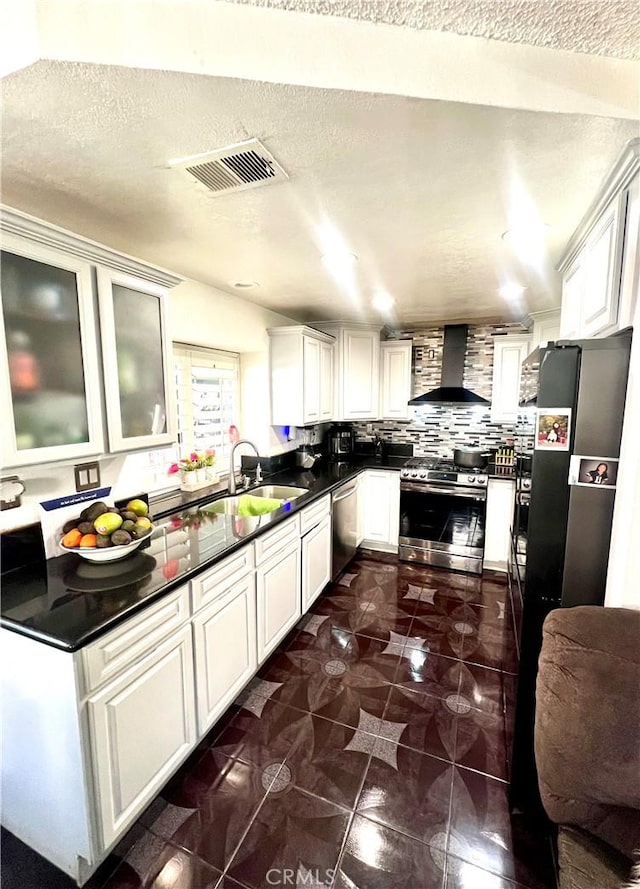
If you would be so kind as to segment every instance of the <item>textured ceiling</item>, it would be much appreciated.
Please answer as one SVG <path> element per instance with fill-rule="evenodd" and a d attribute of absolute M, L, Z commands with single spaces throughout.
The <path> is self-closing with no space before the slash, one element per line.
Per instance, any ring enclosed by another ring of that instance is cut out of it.
<path fill-rule="evenodd" d="M 640 59 L 640 7 L 637 0 L 230 0 L 242 4 L 356 19 L 364 21 L 440 31 L 550 48 L 630 59 Z"/>
<path fill-rule="evenodd" d="M 40 62 L 3 80 L 1 158 L 4 202 L 142 258 L 299 319 L 376 317 L 368 307 L 375 288 L 386 288 L 398 301 L 390 323 L 411 324 L 441 319 L 512 318 L 560 304 L 559 281 L 554 267 L 567 241 L 625 142 L 637 134 L 637 123 L 603 118 L 533 112 L 357 92 L 318 89 L 166 72 L 58 62 Z M 168 162 L 254 137 L 260 138 L 291 177 L 287 182 L 216 197 L 186 175 L 169 168 Z M 550 227 L 546 248 L 536 267 L 521 264 L 500 236 L 508 226 L 514 199 L 527 202 Z M 351 288 L 335 282 L 320 260 L 328 228 L 359 258 Z M 499 284 L 513 278 L 527 287 L 523 301 L 508 305 L 496 294 Z M 234 291 L 231 281 L 260 281 L 255 291 Z"/>

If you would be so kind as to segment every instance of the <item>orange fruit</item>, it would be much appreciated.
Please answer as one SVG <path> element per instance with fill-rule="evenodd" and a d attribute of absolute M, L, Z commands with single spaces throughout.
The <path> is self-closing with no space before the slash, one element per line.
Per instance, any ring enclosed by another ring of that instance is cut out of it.
<path fill-rule="evenodd" d="M 75 547 L 79 546 L 83 535 L 81 533 L 76 527 L 64 535 L 62 539 L 62 544 L 66 547 Z"/>

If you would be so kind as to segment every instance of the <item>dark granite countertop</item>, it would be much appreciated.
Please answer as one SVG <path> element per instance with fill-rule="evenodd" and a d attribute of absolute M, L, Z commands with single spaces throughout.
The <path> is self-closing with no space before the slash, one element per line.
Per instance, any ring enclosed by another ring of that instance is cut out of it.
<path fill-rule="evenodd" d="M 200 496 L 176 494 L 174 500 L 163 498 L 151 503 L 156 527 L 148 542 L 122 561 L 107 563 L 92 563 L 70 553 L 6 573 L 2 577 L 1 623 L 3 627 L 67 651 L 75 651 L 111 629 L 118 623 L 206 569 L 320 497 L 367 468 L 399 469 L 406 457 L 390 457 L 378 461 L 372 456 L 362 455 L 343 463 L 322 463 L 310 470 L 285 469 L 267 478 L 265 484 L 293 485 L 306 489 L 307 493 L 272 513 L 258 517 L 243 518 L 207 513 L 201 507 L 226 494 L 226 489 L 218 488 L 197 492 Z"/>

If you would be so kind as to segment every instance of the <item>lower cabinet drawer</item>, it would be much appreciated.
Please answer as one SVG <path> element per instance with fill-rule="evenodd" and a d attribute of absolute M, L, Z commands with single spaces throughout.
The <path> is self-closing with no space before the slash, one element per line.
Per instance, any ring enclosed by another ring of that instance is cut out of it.
<path fill-rule="evenodd" d="M 299 542 L 300 532 L 299 516 L 295 515 L 282 522 L 271 531 L 264 534 L 257 538 L 255 542 L 255 557 L 256 565 L 259 565 L 271 557 L 279 550 L 288 544 L 294 541 Z"/>
<path fill-rule="evenodd" d="M 230 586 L 252 571 L 254 567 L 254 555 L 253 544 L 244 547 L 197 577 L 191 582 L 192 598 L 192 610 L 194 614 L 202 607 L 213 601 L 226 591 Z"/>
<path fill-rule="evenodd" d="M 305 534 L 330 514 L 331 504 L 331 497 L 328 495 L 320 500 L 302 510 L 300 514 L 300 535 Z"/>
<path fill-rule="evenodd" d="M 190 614 L 188 589 L 186 585 L 173 591 L 162 598 L 82 650 L 82 657 L 85 691 L 89 693 L 120 673 L 151 650 L 188 620 Z"/>
<path fill-rule="evenodd" d="M 93 758 L 94 787 L 97 806 L 99 837 L 104 850 L 121 834 L 169 778 L 196 742 L 193 661 L 191 626 L 186 626 L 142 660 L 87 700 L 87 707 Z"/>

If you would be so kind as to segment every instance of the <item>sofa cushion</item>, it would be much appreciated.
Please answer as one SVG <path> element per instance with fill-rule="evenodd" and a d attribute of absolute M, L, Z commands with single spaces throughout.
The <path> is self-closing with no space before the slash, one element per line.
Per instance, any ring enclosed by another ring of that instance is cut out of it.
<path fill-rule="evenodd" d="M 640 844 L 640 611 L 588 606 L 551 611 L 544 624 L 536 696 L 535 752 L 542 800 L 549 817 L 558 824 L 573 824 L 595 834 L 631 859 Z"/>
<path fill-rule="evenodd" d="M 559 889 L 620 889 L 630 876 L 631 861 L 594 837 L 576 829 L 560 828 L 558 837 Z"/>

